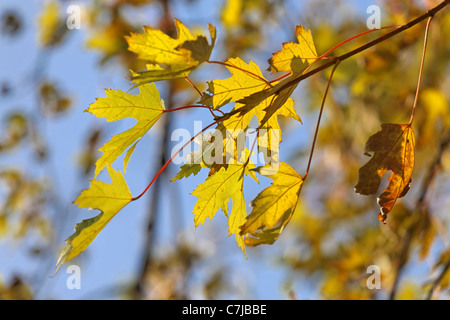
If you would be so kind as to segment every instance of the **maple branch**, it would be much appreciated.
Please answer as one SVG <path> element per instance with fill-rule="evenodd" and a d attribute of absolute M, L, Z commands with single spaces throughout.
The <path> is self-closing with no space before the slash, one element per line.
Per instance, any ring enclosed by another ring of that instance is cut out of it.
<path fill-rule="evenodd" d="M 271 83 L 279 81 L 291 75 L 292 73 L 293 72 L 289 72 L 275 79 L 268 81 Z"/>
<path fill-rule="evenodd" d="M 386 29 L 397 28 L 401 26 L 402 25 L 391 25 L 393 26 L 388 26 L 382 27 L 378 29 L 371 29 L 351 37 L 345 40 L 334 46 L 330 49 L 321 55 L 316 58 L 305 70 L 307 69 L 316 62 L 320 60 L 328 59 L 332 59 L 327 55 L 333 51 L 346 43 L 359 37 L 372 32 L 381 30 Z M 281 80 L 291 75 L 292 73 L 293 72 L 289 72 L 275 79 L 268 81 L 271 83 L 273 83 Z"/>
<path fill-rule="evenodd" d="M 388 26 L 382 27 L 378 29 L 371 29 L 363 32 L 347 39 L 334 46 L 330 49 L 315 59 L 305 70 L 306 70 L 317 61 L 327 59 L 332 59 L 327 55 L 333 51 L 346 43 L 359 37 L 372 32 L 381 30 L 401 27 L 401 25 L 391 25 L 393 26 Z M 285 78 L 291 75 L 292 73 L 293 72 L 289 72 L 273 80 L 269 81 L 271 83 L 276 82 Z"/>
<path fill-rule="evenodd" d="M 449 4 L 450 0 L 445 0 L 440 4 L 418 17 L 388 33 L 373 40 L 357 48 L 339 56 L 333 58 L 329 61 L 307 72 L 295 77 L 292 80 L 288 81 L 273 92 L 273 96 L 279 95 L 282 91 L 295 86 L 303 80 L 332 66 L 349 58 L 374 46 L 406 30 L 412 27 L 426 19 L 433 16 Z M 241 109 L 234 109 L 223 116 L 218 120 L 223 121 L 240 112 L 241 112 Z M 218 63 L 224 65 L 228 65 L 225 63 L 215 61 L 210 63 Z M 289 73 L 279 78 L 283 78 L 291 74 Z M 252 97 L 255 93 L 245 98 L 244 99 Z M 267 83 L 272 87 L 271 82 Z M 229 67 L 235 67 L 234 65 Z M 259 92 L 255 94 L 261 93 Z"/>
<path fill-rule="evenodd" d="M 334 66 L 332 70 L 330 75 L 321 105 L 317 122 L 313 140 L 310 153 L 306 170 L 303 179 L 304 182 L 309 172 L 310 167 L 314 151 L 320 125 L 320 123 L 325 103 L 329 88 L 331 84 L 332 78 L 335 71 L 340 62 L 339 59 Z"/>
<path fill-rule="evenodd" d="M 425 32 L 423 49 L 421 62 L 420 67 L 416 92 L 413 104 L 409 125 L 411 125 L 413 121 L 419 94 L 421 82 L 423 70 L 425 57 L 426 53 L 427 44 L 429 29 L 430 24 L 433 17 L 434 16 L 430 16 L 428 19 Z"/>
<path fill-rule="evenodd" d="M 280 92 L 288 87 L 292 86 L 309 77 L 335 64 L 339 61 L 341 62 L 351 57 L 376 45 L 406 30 L 412 27 L 426 19 L 433 16 L 449 4 L 450 0 L 446 0 L 441 3 L 432 9 L 428 11 L 424 14 L 388 33 L 357 48 L 339 56 L 334 58 L 328 62 L 300 76 L 295 78 L 288 82 L 283 86 L 278 89 L 276 93 Z"/>

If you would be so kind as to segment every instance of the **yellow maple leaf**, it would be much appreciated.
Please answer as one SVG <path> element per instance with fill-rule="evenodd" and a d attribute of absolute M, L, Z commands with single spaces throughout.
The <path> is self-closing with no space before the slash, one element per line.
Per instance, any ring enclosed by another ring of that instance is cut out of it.
<path fill-rule="evenodd" d="M 37 20 L 39 26 L 38 31 L 39 31 L 38 38 L 40 44 L 45 47 L 53 45 L 58 43 L 62 38 L 63 34 L 67 28 L 66 28 L 65 24 L 62 29 L 62 24 L 63 18 L 60 12 L 60 4 L 56 1 L 48 1 L 44 6 L 42 11 L 39 15 Z"/>
<path fill-rule="evenodd" d="M 234 102 L 240 99 L 265 89 L 270 86 L 267 80 L 264 78 L 258 65 L 251 60 L 248 64 L 239 58 L 229 58 L 224 64 L 231 73 L 231 77 L 224 79 L 218 79 L 208 82 L 208 92 L 203 95 L 200 102 L 205 105 L 212 106 L 215 110 L 230 102 Z"/>
<path fill-rule="evenodd" d="M 289 100 L 293 92 L 300 83 L 296 80 L 302 75 L 293 73 L 292 75 L 278 82 L 272 84 L 272 86 L 268 87 L 261 91 L 256 91 L 245 97 L 238 100 L 236 102 L 243 106 L 239 108 L 239 114 L 243 115 L 251 111 L 256 108 L 262 103 L 268 99 L 268 103 L 264 110 L 265 113 L 263 118 L 259 121 L 260 127 L 263 127 Z"/>
<path fill-rule="evenodd" d="M 269 61 L 270 66 L 269 70 L 273 72 L 286 71 L 297 73 L 301 73 L 307 66 L 315 61 L 317 57 L 317 54 L 312 36 L 311 31 L 306 29 L 302 26 L 297 26 L 295 31 L 299 43 L 289 42 L 283 43 L 282 49 L 274 54 Z"/>
<path fill-rule="evenodd" d="M 74 202 L 78 207 L 83 208 L 96 209 L 101 212 L 96 216 L 82 221 L 75 226 L 75 232 L 70 237 L 66 239 L 66 243 L 60 253 L 57 263 L 56 273 L 63 264 L 68 261 L 77 256 L 88 247 L 100 232 L 118 212 L 133 199 L 123 175 L 120 171 L 115 171 L 112 167 L 108 165 L 107 169 L 111 179 L 111 184 L 100 181 L 92 180 L 89 189 L 83 190 L 79 196 Z"/>
<path fill-rule="evenodd" d="M 283 49 L 273 54 L 273 56 L 269 61 L 270 66 L 269 68 L 272 72 L 283 71 L 287 71 L 291 72 L 290 76 L 267 87 L 263 90 L 257 91 L 247 96 L 236 101 L 244 106 L 241 109 L 241 115 L 255 108 L 264 101 L 269 98 L 271 99 L 269 104 L 265 109 L 265 116 L 260 122 L 261 126 L 265 124 L 288 100 L 298 85 L 303 74 L 308 68 L 317 58 L 317 54 L 310 30 L 306 30 L 303 26 L 297 26 L 296 31 L 298 43 L 289 42 L 283 44 Z"/>
<path fill-rule="evenodd" d="M 392 171 L 389 181 L 389 185 L 378 198 L 378 203 L 380 207 L 379 220 L 385 222 L 387 215 L 392 209 L 397 199 L 404 196 L 409 189 L 414 165 L 414 153 L 415 139 L 414 132 L 410 124 L 389 124 L 382 124 L 382 130 L 370 137 L 367 142 L 365 148 L 365 154 L 370 156 L 369 152 L 374 152 L 372 157 L 359 171 L 359 178 L 354 190 L 360 194 L 367 195 L 376 193 L 381 182 L 382 178 L 387 171 Z"/>
<path fill-rule="evenodd" d="M 251 204 L 253 208 L 250 214 L 247 216 L 246 221 L 241 227 L 240 235 L 245 236 L 250 235 L 245 240 L 245 244 L 251 246 L 262 244 L 271 244 L 277 239 L 291 218 L 297 204 L 303 183 L 303 179 L 292 167 L 282 161 L 279 166 L 269 165 L 255 169 L 255 171 L 272 179 L 273 183 L 268 187 L 258 194 Z"/>
<path fill-rule="evenodd" d="M 136 72 L 131 71 L 133 81 L 138 85 L 149 82 L 167 79 L 175 77 L 184 77 L 201 63 L 208 60 L 210 56 L 216 40 L 216 31 L 213 25 L 208 26 L 211 39 L 211 45 L 204 35 L 194 36 L 184 24 L 175 18 L 175 22 L 178 38 L 173 38 L 162 31 L 148 26 L 144 26 L 144 33 L 133 33 L 125 38 L 129 46 L 129 50 L 137 54 L 139 59 L 147 61 L 147 71 Z"/>
<path fill-rule="evenodd" d="M 235 103 L 234 108 L 237 112 L 223 120 L 223 125 L 226 129 L 232 138 L 236 138 L 242 131 L 247 129 L 252 118 L 256 116 L 260 124 L 260 129 L 264 129 L 258 137 L 258 144 L 259 150 L 266 149 L 266 154 L 273 153 L 272 161 L 278 162 L 278 143 L 281 142 L 281 132 L 276 116 L 281 115 L 301 121 L 294 108 L 294 101 L 289 98 L 263 122 L 266 117 L 266 113 L 272 102 L 272 97 L 267 97 L 259 102 L 252 108 L 245 109 L 243 104 Z M 209 82 L 209 92 L 203 95 L 200 103 L 211 106 L 217 109 L 230 102 L 235 102 L 241 99 L 263 90 L 271 86 L 264 77 L 258 65 L 251 61 L 248 64 L 239 58 L 230 58 L 225 63 L 232 76 L 226 79 L 217 79 Z"/>
<path fill-rule="evenodd" d="M 134 95 L 126 93 L 120 90 L 105 90 L 107 97 L 97 99 L 86 111 L 99 117 L 106 117 L 106 121 L 114 121 L 130 117 L 137 119 L 136 125 L 126 131 L 116 135 L 100 149 L 104 154 L 96 161 L 95 178 L 106 165 L 111 164 L 128 148 L 129 148 L 124 159 L 124 173 L 131 155 L 136 145 L 144 135 L 156 122 L 164 112 L 164 103 L 161 99 L 155 84 L 152 84 L 140 86 L 140 95 Z"/>
<path fill-rule="evenodd" d="M 223 167 L 212 175 L 208 176 L 205 182 L 201 183 L 197 187 L 191 194 L 198 198 L 193 210 L 195 227 L 205 222 L 206 218 L 212 219 L 215 215 L 217 211 L 222 210 L 228 219 L 229 235 L 236 234 L 236 241 L 245 254 L 245 249 L 243 237 L 239 235 L 240 227 L 244 222 L 247 215 L 245 201 L 243 192 L 244 174 L 248 175 L 258 181 L 254 173 L 250 169 L 254 167 L 250 162 L 247 166 L 243 164 L 230 165 Z M 228 207 L 228 203 L 231 198 L 232 202 L 232 209 L 230 213 Z"/>

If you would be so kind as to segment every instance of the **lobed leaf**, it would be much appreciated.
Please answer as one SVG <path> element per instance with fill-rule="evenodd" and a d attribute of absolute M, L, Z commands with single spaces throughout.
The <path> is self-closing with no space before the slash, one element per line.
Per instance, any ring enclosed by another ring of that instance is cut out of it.
<path fill-rule="evenodd" d="M 223 120 L 223 124 L 230 133 L 233 138 L 236 138 L 236 134 L 248 128 L 252 118 L 256 116 L 260 124 L 259 128 L 267 131 L 258 137 L 258 146 L 267 149 L 267 153 L 273 152 L 274 154 L 278 154 L 278 143 L 281 142 L 281 134 L 279 125 L 276 116 L 281 115 L 301 121 L 294 108 L 294 101 L 287 96 L 280 105 L 275 105 L 276 109 L 273 109 L 273 98 L 269 95 L 259 100 L 249 108 L 239 102 L 235 104 L 234 109 L 239 112 L 233 114 L 227 117 Z M 209 82 L 209 86 L 208 93 L 203 94 L 200 103 L 211 106 L 217 109 L 230 102 L 235 102 L 260 92 L 272 86 L 264 77 L 258 65 L 251 61 L 248 64 L 239 58 L 231 58 L 226 61 L 226 65 L 232 76 L 226 79 L 219 79 Z M 278 138 L 277 143 L 271 143 L 273 138 L 266 133 L 271 131 L 278 132 L 274 135 Z M 276 156 L 273 160 L 278 163 L 278 159 Z"/>
<path fill-rule="evenodd" d="M 176 77 L 185 77 L 201 63 L 208 60 L 215 44 L 216 36 L 216 31 L 213 25 L 209 25 L 209 30 L 211 41 L 210 45 L 204 35 L 194 36 L 184 24 L 175 18 L 175 22 L 178 38 L 173 38 L 158 29 L 154 29 L 149 26 L 144 26 L 144 33 L 133 33 L 125 38 L 129 46 L 129 50 L 137 54 L 139 59 L 147 61 L 147 71 L 137 72 L 131 70 L 132 81 L 139 85 L 149 82 L 168 79 Z"/>
<path fill-rule="evenodd" d="M 133 127 L 126 131 L 116 135 L 99 150 L 103 151 L 103 155 L 96 161 L 95 178 L 99 174 L 102 169 L 109 164 L 112 164 L 128 147 L 129 149 L 124 159 L 124 172 L 126 171 L 126 167 L 131 155 L 139 141 L 164 113 L 164 104 L 154 83 L 140 86 L 140 94 L 136 95 L 129 94 L 119 90 L 105 90 L 107 97 L 97 99 L 86 111 L 99 117 L 106 117 L 106 121 L 115 121 L 126 118 L 134 118 L 138 121 Z"/>
<path fill-rule="evenodd" d="M 409 191 L 414 164 L 414 153 L 415 139 L 414 132 L 410 124 L 392 124 L 382 124 L 382 130 L 370 137 L 367 142 L 365 148 L 365 154 L 370 156 L 369 152 L 374 152 L 372 157 L 359 171 L 359 178 L 354 190 L 360 194 L 367 195 L 376 193 L 379 187 L 382 178 L 387 171 L 392 171 L 389 181 L 389 185 L 378 198 L 378 203 L 380 207 L 379 220 L 385 223 L 388 214 L 392 209 L 397 199 L 404 196 Z"/>
<path fill-rule="evenodd" d="M 265 176 L 270 177 L 273 181 L 272 185 L 260 192 L 251 204 L 253 208 L 250 214 L 247 216 L 246 221 L 241 227 L 240 236 L 248 236 L 245 240 L 245 244 L 251 246 L 262 244 L 272 244 L 279 236 L 291 218 L 298 201 L 303 183 L 303 179 L 292 167 L 282 161 L 279 166 L 273 166 L 267 165 L 254 170 Z"/>
<path fill-rule="evenodd" d="M 254 174 L 250 169 L 254 166 L 250 163 L 246 166 L 243 164 L 229 165 L 221 168 L 213 174 L 208 176 L 205 182 L 201 183 L 197 187 L 191 194 L 198 198 L 193 210 L 195 227 L 203 223 L 207 218 L 212 219 L 215 215 L 217 211 L 222 210 L 228 219 L 229 235 L 235 234 L 238 245 L 245 254 L 245 249 L 243 237 L 239 235 L 240 227 L 244 222 L 247 215 L 246 211 L 246 207 L 243 190 L 244 175 L 248 175 L 258 181 Z M 229 213 L 228 204 L 230 198 L 232 201 L 232 209 Z"/>
<path fill-rule="evenodd" d="M 260 127 L 269 121 L 274 114 L 287 102 L 299 83 L 298 79 L 306 71 L 308 66 L 314 62 L 318 57 L 310 30 L 306 30 L 303 26 L 296 26 L 296 32 L 298 43 L 289 42 L 283 44 L 283 49 L 275 53 L 269 61 L 270 66 L 269 68 L 272 72 L 285 71 L 291 72 L 291 75 L 269 87 L 264 88 L 262 91 L 255 92 L 236 101 L 243 105 L 240 114 L 242 115 L 257 107 L 261 103 L 270 97 L 270 102 L 264 110 L 266 115 L 260 121 Z"/>
<path fill-rule="evenodd" d="M 79 196 L 74 202 L 78 207 L 83 208 L 96 209 L 101 212 L 96 216 L 82 221 L 75 226 L 75 232 L 70 237 L 66 239 L 66 243 L 60 253 L 57 263 L 57 268 L 56 273 L 63 264 L 68 261 L 77 256 L 87 248 L 100 232 L 118 212 L 132 200 L 132 196 L 125 180 L 121 172 L 115 170 L 108 164 L 107 169 L 111 179 L 111 185 L 101 181 L 92 180 L 89 189 L 83 190 Z"/>
<path fill-rule="evenodd" d="M 212 135 L 209 131 L 198 135 L 193 142 L 199 144 L 199 148 L 191 152 L 186 158 L 187 162 L 181 166 L 179 171 L 170 181 L 172 182 L 180 179 L 189 177 L 191 174 L 196 175 L 202 168 L 210 166 L 209 156 L 210 156 L 212 149 L 214 149 L 214 145 L 211 140 L 212 140 Z"/>
<path fill-rule="evenodd" d="M 310 30 L 306 30 L 303 26 L 297 26 L 295 31 L 299 43 L 289 42 L 283 43 L 282 50 L 275 52 L 269 62 L 270 66 L 268 70 L 273 71 L 271 72 L 287 71 L 295 73 L 302 73 L 306 67 L 317 59 L 317 54 L 312 35 Z"/>

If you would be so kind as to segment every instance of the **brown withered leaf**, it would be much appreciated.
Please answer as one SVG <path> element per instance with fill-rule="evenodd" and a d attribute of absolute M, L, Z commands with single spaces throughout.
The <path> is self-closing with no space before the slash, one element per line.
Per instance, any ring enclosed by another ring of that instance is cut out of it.
<path fill-rule="evenodd" d="M 410 124 L 388 124 L 382 124 L 382 130 L 371 136 L 368 140 L 365 146 L 365 155 L 371 155 L 368 153 L 373 152 L 373 156 L 359 171 L 359 178 L 355 190 L 357 193 L 365 195 L 375 194 L 379 187 L 382 178 L 387 171 L 393 172 L 389 178 L 389 185 L 378 198 L 378 203 L 380 207 L 379 220 L 385 223 L 388 214 L 392 209 L 397 199 L 402 197 L 409 191 L 414 164 L 414 151 L 415 141 L 414 132 Z"/>

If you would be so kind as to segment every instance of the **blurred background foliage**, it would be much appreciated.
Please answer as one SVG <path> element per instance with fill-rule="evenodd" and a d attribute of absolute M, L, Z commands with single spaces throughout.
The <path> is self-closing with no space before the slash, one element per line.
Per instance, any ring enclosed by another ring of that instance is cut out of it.
<path fill-rule="evenodd" d="M 419 103 L 414 123 L 416 135 L 416 161 L 411 192 L 396 203 L 386 226 L 377 221 L 376 197 L 356 195 L 353 188 L 357 181 L 358 170 L 368 159 L 363 153 L 365 141 L 380 129 L 381 123 L 406 123 L 409 118 L 416 88 L 422 49 L 425 23 L 420 24 L 341 63 L 334 76 L 330 93 L 327 99 L 312 167 L 295 214 L 280 239 L 272 246 L 250 248 L 249 258 L 239 260 L 240 264 L 269 260 L 273 268 L 283 271 L 278 281 L 279 298 L 310 299 L 433 299 L 448 298 L 450 274 L 450 228 L 448 195 L 450 191 L 450 66 L 450 13 L 447 7 L 432 20 Z M 52 153 L 61 141 L 47 134 L 45 124 L 81 112 L 88 107 L 78 103 L 79 88 L 48 77 L 47 69 L 51 67 L 49 56 L 57 56 L 69 43 L 73 32 L 66 27 L 68 1 L 38 1 L 39 10 L 31 24 L 12 0 L 0 13 L 0 34 L 3 47 L 30 32 L 34 33 L 38 54 L 34 61 L 21 51 L 22 62 L 30 66 L 25 75 L 18 73 L 0 74 L 0 104 L 10 106 L 0 109 L 0 252 L 0 299 L 65 298 L 44 285 L 52 271 L 59 250 L 77 214 L 53 169 L 55 165 Z M 191 28 L 204 28 L 210 22 L 218 28 L 219 39 L 213 55 L 215 61 L 238 56 L 247 61 L 251 59 L 265 69 L 268 59 L 287 41 L 295 41 L 295 25 L 303 25 L 311 30 L 319 55 L 345 39 L 367 30 L 365 8 L 372 3 L 382 7 L 382 26 L 406 23 L 441 2 L 430 0 L 367 1 L 364 5 L 353 1 L 227 0 L 210 2 L 199 0 L 93 0 L 76 2 L 82 6 L 83 51 L 98 56 L 96 72 L 107 77 L 113 73 L 125 78 L 129 69 L 143 69 L 129 50 L 123 36 L 142 30 L 142 25 L 150 25 L 174 36 L 173 18 L 178 18 Z M 253 299 L 268 279 L 258 278 L 255 285 L 248 285 L 243 278 L 234 278 L 226 254 L 210 255 L 212 243 L 198 243 L 182 236 L 184 228 L 193 229 L 192 223 L 179 227 L 176 216 L 173 221 L 172 247 L 157 247 L 156 236 L 167 231 L 157 229 L 167 206 L 163 194 L 169 192 L 181 198 L 189 196 L 167 183 L 171 176 L 168 172 L 151 191 L 153 195 L 143 208 L 144 228 L 138 231 L 123 231 L 142 233 L 141 248 L 136 250 L 136 273 L 124 282 L 118 274 L 109 284 L 115 298 L 141 299 L 240 298 Z M 301 173 L 306 164 L 318 111 L 331 70 L 326 70 L 303 82 L 294 94 L 297 112 L 302 118 L 304 125 L 280 119 L 286 131 L 281 146 L 284 158 Z M 81 177 L 75 190 L 80 191 L 93 176 L 93 166 L 99 155 L 97 150 L 111 134 L 104 123 L 93 121 L 83 132 L 72 121 L 73 133 L 83 140 L 72 152 L 76 162 L 63 170 Z M 196 93 L 185 81 L 175 80 L 161 85 L 166 106 L 185 105 L 196 102 Z M 148 170 L 155 172 L 167 158 L 174 121 L 171 117 L 159 129 L 156 144 L 147 146 L 156 154 Z M 207 65 L 192 74 L 192 81 L 203 91 L 206 87 L 206 81 L 226 75 L 226 71 Z M 381 272 L 381 290 L 369 290 L 366 285 L 369 265 L 379 265 Z M 339 55 L 367 42 L 385 31 L 379 31 L 353 40 L 334 51 L 331 55 Z M 30 106 L 23 106 L 20 98 L 25 84 L 33 102 Z M 191 206 L 179 208 L 177 214 L 191 220 Z M 93 298 L 111 297 L 110 289 L 96 293 Z M 11 251 L 22 252 L 19 260 Z M 223 246 L 235 246 L 232 240 Z"/>

